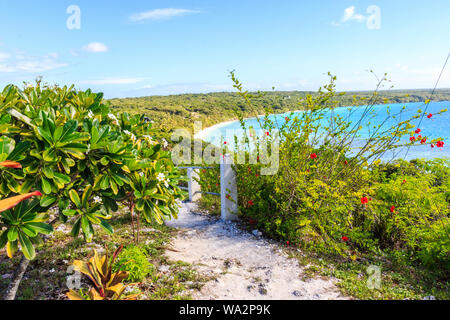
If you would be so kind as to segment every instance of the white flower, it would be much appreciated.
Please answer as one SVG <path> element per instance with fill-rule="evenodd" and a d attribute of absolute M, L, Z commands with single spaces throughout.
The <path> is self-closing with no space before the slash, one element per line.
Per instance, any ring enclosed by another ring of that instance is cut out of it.
<path fill-rule="evenodd" d="M 94 116 L 93 112 L 90 110 L 88 112 L 88 116 L 89 118 L 93 118 Z"/>
<path fill-rule="evenodd" d="M 111 114 L 111 113 L 107 115 L 109 119 L 114 120 L 118 121 L 117 120 L 117 119 L 114 114 Z"/>
<path fill-rule="evenodd" d="M 159 173 L 157 176 L 157 180 L 161 182 L 165 181 L 165 175 L 163 173 Z"/>
<path fill-rule="evenodd" d="M 150 145 L 154 145 L 155 143 L 152 138 L 152 137 L 148 135 L 144 135 L 143 137 Z"/>
<path fill-rule="evenodd" d="M 144 176 L 144 172 L 139 172 L 139 174 L 142 178 Z"/>
<path fill-rule="evenodd" d="M 131 132 L 127 130 L 122 131 L 127 135 L 131 135 Z"/>
<path fill-rule="evenodd" d="M 98 196 L 95 196 L 94 199 L 93 197 L 94 203 L 102 203 L 102 199 Z"/>
<path fill-rule="evenodd" d="M 162 143 L 164 148 L 166 148 L 168 146 L 168 142 L 164 139 L 162 139 Z"/>

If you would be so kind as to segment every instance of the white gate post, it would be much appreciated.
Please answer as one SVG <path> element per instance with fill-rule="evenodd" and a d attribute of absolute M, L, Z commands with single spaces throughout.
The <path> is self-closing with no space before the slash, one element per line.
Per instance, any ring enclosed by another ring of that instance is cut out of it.
<path fill-rule="evenodd" d="M 237 193 L 236 176 L 235 172 L 232 167 L 233 159 L 231 155 L 228 154 L 221 157 L 220 168 L 221 197 L 221 220 L 237 220 L 238 205 L 237 204 Z M 228 199 L 227 194 L 229 197 Z"/>
<path fill-rule="evenodd" d="M 188 189 L 189 201 L 191 202 L 199 200 L 201 197 L 201 187 L 197 180 L 199 179 L 199 170 L 197 169 L 189 168 L 187 169 L 188 183 Z"/>

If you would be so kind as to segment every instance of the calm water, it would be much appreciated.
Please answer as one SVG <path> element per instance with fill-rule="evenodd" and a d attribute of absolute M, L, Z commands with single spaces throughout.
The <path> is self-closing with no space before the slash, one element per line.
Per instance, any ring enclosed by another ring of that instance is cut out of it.
<path fill-rule="evenodd" d="M 411 159 L 418 158 L 427 158 L 450 157 L 450 110 L 440 115 L 435 115 L 442 109 L 450 109 L 450 101 L 445 101 L 441 102 L 430 102 L 426 112 L 434 114 L 431 119 L 424 117 L 420 126 L 422 136 L 427 137 L 429 141 L 436 138 L 441 138 L 445 143 L 442 149 L 436 147 L 432 149 L 429 143 L 425 145 L 411 147 L 406 155 L 406 148 L 401 150 L 397 149 L 394 156 L 391 152 L 385 154 L 384 160 L 392 159 L 392 157 Z M 373 108 L 374 114 L 370 116 L 373 117 L 370 121 L 372 126 L 380 124 L 386 119 L 388 106 L 392 116 L 400 112 L 405 105 L 406 109 L 396 119 L 392 119 L 384 124 L 384 128 L 394 125 L 399 122 L 408 119 L 412 116 L 418 114 L 418 109 L 425 110 L 425 105 L 422 103 L 403 103 L 399 104 L 377 105 Z M 236 130 L 238 136 L 242 134 L 242 130 L 239 134 L 240 125 L 238 121 L 211 131 L 204 140 L 219 146 L 225 138 L 227 130 Z M 335 108 L 335 113 L 350 121 L 355 122 L 359 119 L 365 107 L 353 108 L 351 114 L 348 107 Z M 274 115 L 269 117 L 273 120 L 276 120 L 280 126 L 285 122 L 285 118 L 291 114 L 289 113 Z M 256 119 L 246 119 L 247 127 L 252 127 L 256 130 L 260 128 Z M 359 133 L 362 139 L 368 136 L 369 131 L 369 127 L 365 126 Z M 232 140 L 228 138 L 227 142 L 230 147 L 234 147 Z M 416 119 L 411 123 L 416 126 L 419 124 L 420 119 Z M 354 146 L 358 146 L 361 142 L 356 141 Z M 409 136 L 404 138 L 409 142 Z"/>

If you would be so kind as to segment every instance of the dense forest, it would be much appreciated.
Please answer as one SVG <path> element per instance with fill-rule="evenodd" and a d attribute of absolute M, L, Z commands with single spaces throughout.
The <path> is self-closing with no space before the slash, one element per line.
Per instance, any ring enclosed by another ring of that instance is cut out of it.
<path fill-rule="evenodd" d="M 246 117 L 254 116 L 256 112 L 262 115 L 267 107 L 274 113 L 279 113 L 301 109 L 301 100 L 308 94 L 317 94 L 312 92 L 300 91 L 271 91 L 256 95 L 252 102 L 256 110 L 249 110 L 243 98 L 236 93 L 224 92 L 201 94 L 185 94 L 166 96 L 152 96 L 132 98 L 119 98 L 109 100 L 113 109 L 135 113 L 144 114 L 154 121 L 154 127 L 169 130 L 176 127 L 182 127 L 191 128 L 193 120 L 201 120 L 204 126 L 209 126 L 217 123 L 235 118 L 233 108 L 237 108 Z M 421 89 L 417 90 L 392 90 L 379 92 L 377 103 L 383 103 L 387 100 L 392 103 L 420 102 L 430 98 L 431 90 Z M 373 91 L 359 91 L 357 92 L 347 92 L 338 97 L 340 107 L 354 104 L 354 98 L 358 98 L 356 104 L 364 104 L 368 101 L 360 98 L 371 98 Z M 450 89 L 436 90 L 432 98 L 433 101 L 445 101 L 450 100 Z"/>

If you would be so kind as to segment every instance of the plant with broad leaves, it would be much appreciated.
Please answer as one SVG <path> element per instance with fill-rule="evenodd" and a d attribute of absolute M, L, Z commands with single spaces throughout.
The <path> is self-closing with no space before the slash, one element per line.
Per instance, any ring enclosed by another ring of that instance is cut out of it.
<path fill-rule="evenodd" d="M 20 244 L 24 256 L 28 259 L 34 259 L 35 255 L 35 250 L 34 245 L 38 245 L 42 244 L 42 239 L 38 234 L 49 234 L 54 231 L 51 225 L 44 223 L 48 218 L 46 210 L 39 205 L 39 199 L 35 199 L 31 201 L 26 201 L 26 199 L 36 196 L 41 196 L 40 191 L 27 194 L 0 200 L 0 215 L 2 223 L 7 227 L 0 236 L 0 249 L 6 245 L 8 257 L 12 257 L 18 250 L 18 244 Z"/>
<path fill-rule="evenodd" d="M 181 198 L 181 192 L 176 186 L 176 174 L 168 152 L 161 150 L 161 146 L 150 138 L 155 132 L 150 123 L 145 121 L 144 116 L 131 116 L 126 113 L 115 115 L 104 101 L 101 93 L 94 93 L 89 90 L 83 92 L 74 90 L 73 86 L 69 87 L 47 86 L 38 81 L 35 86 L 27 87 L 22 90 L 12 85 L 6 87 L 0 94 L 0 161 L 21 161 L 21 168 L 8 164 L 0 170 L 0 199 L 30 192 L 33 187 L 43 192 L 39 204 L 43 211 L 53 208 L 61 222 L 73 224 L 71 235 L 78 236 L 81 230 L 85 240 L 92 241 L 94 234 L 94 225 L 98 224 L 110 234 L 113 228 L 106 222 L 119 208 L 119 204 L 128 202 L 134 195 L 130 177 L 135 176 L 135 171 L 154 170 L 146 179 L 155 179 L 158 174 L 175 177 L 163 190 L 168 202 L 158 202 L 153 211 L 146 210 L 147 218 L 161 222 L 168 217 L 167 212 L 177 214 L 172 205 L 176 198 Z M 161 206 L 166 214 L 161 218 Z"/>
<path fill-rule="evenodd" d="M 84 191 L 80 199 L 78 193 L 73 189 L 69 191 L 69 196 L 76 209 L 64 209 L 63 214 L 67 216 L 77 216 L 78 218 L 75 222 L 72 229 L 71 234 L 73 237 L 77 237 L 81 227 L 84 237 L 87 242 L 91 242 L 94 232 L 93 224 L 98 224 L 111 235 L 113 232 L 113 228 L 104 220 L 110 219 L 111 215 L 106 214 L 102 209 L 102 207 L 99 201 L 90 201 L 92 193 L 92 186 L 88 185 Z"/>
<path fill-rule="evenodd" d="M 121 245 L 114 253 L 111 259 L 109 259 L 108 255 L 99 256 L 96 250 L 94 250 L 94 256 L 86 262 L 85 261 L 77 260 L 73 262 L 74 269 L 86 275 L 94 286 L 88 291 L 88 300 L 136 300 L 140 294 L 125 295 L 124 292 L 129 285 L 122 284 L 129 274 L 125 271 L 120 271 L 113 273 L 112 268 L 117 257 L 123 248 Z M 72 300 L 86 300 L 84 296 L 71 289 L 67 294 L 68 298 Z"/>

